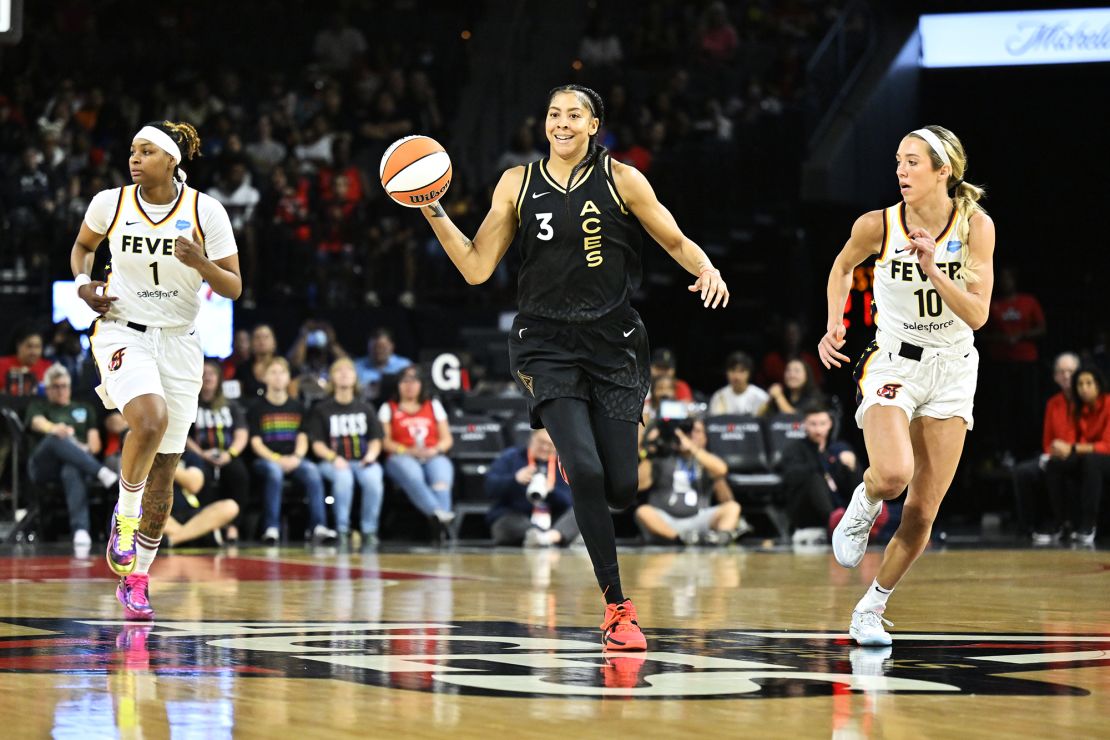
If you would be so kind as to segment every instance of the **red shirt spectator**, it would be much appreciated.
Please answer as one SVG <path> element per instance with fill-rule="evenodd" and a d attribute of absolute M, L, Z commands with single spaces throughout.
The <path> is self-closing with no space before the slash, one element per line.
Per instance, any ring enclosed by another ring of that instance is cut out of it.
<path fill-rule="evenodd" d="M 1072 407 L 1064 393 L 1060 392 L 1050 398 L 1046 404 L 1043 435 L 1043 451 L 1047 454 L 1052 454 L 1052 442 L 1058 439 L 1063 440 L 1068 435 L 1074 435 L 1075 425 L 1072 416 Z"/>
<path fill-rule="evenodd" d="M 4 383 L 2 391 L 13 396 L 23 396 L 38 395 L 39 386 L 43 384 L 45 373 L 54 362 L 43 357 L 43 340 L 41 334 L 32 330 L 23 330 L 15 336 L 15 354 L 0 358 L 0 382 Z"/>
<path fill-rule="evenodd" d="M 1038 360 L 1038 349 L 1033 339 L 1045 334 L 1045 318 L 1038 300 L 1032 295 L 1017 292 L 1015 276 L 1011 270 L 1003 268 L 999 272 L 996 296 L 991 303 L 989 328 L 991 336 L 990 356 L 995 362 L 1034 363 Z"/>
<path fill-rule="evenodd" d="M 446 412 L 439 400 L 431 399 L 424 402 L 416 413 L 405 413 L 394 400 L 382 405 L 379 411 L 379 419 L 384 426 L 388 426 L 392 441 L 407 448 L 416 447 L 433 448 L 439 443 L 438 422 L 448 419 Z"/>

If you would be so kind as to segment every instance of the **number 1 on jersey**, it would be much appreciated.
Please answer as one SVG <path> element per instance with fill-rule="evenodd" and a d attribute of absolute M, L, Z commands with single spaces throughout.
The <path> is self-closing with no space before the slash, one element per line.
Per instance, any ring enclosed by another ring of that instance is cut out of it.
<path fill-rule="evenodd" d="M 153 271 L 153 275 L 154 285 L 159 285 L 158 266 L 158 262 L 153 262 L 149 265 Z"/>

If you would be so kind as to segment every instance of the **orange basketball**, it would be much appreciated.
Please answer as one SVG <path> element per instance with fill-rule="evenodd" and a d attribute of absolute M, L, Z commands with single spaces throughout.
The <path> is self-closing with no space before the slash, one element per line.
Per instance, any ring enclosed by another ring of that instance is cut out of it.
<path fill-rule="evenodd" d="M 450 159 L 443 146 L 429 136 L 413 135 L 397 140 L 385 152 L 380 163 L 380 177 L 383 187 L 391 198 L 403 206 L 417 208 L 434 203 L 446 192 L 451 182 L 452 170 Z"/>

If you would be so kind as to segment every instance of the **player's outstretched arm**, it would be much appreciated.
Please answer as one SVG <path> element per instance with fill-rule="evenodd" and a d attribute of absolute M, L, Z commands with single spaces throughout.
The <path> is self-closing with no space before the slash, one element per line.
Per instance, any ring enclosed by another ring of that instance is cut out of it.
<path fill-rule="evenodd" d="M 491 207 L 473 240 L 466 237 L 450 219 L 439 202 L 420 209 L 428 221 L 448 256 L 467 282 L 472 285 L 480 284 L 488 280 L 510 245 L 515 235 L 518 224 L 515 202 L 523 181 L 524 167 L 515 167 L 503 173 L 495 189 Z"/>
<path fill-rule="evenodd" d="M 727 285 L 706 254 L 697 244 L 684 235 L 670 211 L 661 203 L 644 175 L 635 168 L 613 161 L 613 176 L 617 189 L 630 211 L 640 222 L 651 237 L 677 262 L 690 274 L 697 276 L 697 281 L 687 289 L 700 294 L 704 307 L 727 306 L 729 297 Z"/>
<path fill-rule="evenodd" d="M 96 249 L 105 236 L 95 232 L 82 222 L 79 232 L 71 251 L 70 263 L 72 273 L 77 280 L 78 286 L 77 290 L 78 296 L 98 314 L 104 314 L 110 309 L 112 302 L 116 301 L 117 297 L 98 294 L 97 289 L 107 287 L 106 283 L 99 281 L 92 281 L 88 279 Z"/>
<path fill-rule="evenodd" d="M 853 226 L 850 238 L 835 259 L 829 275 L 827 291 L 827 319 L 826 332 L 819 342 L 818 347 L 820 359 L 826 368 L 841 367 L 841 363 L 851 360 L 839 350 L 844 346 L 846 330 L 843 321 L 844 308 L 852 283 L 852 277 L 855 267 L 881 248 L 883 237 L 883 212 L 876 210 L 867 213 L 857 219 Z"/>

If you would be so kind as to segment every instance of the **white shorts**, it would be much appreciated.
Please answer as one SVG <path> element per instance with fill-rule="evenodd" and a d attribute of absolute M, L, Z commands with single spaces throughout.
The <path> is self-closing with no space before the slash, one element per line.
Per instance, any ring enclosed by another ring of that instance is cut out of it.
<path fill-rule="evenodd" d="M 92 352 L 101 376 L 101 383 L 96 390 L 107 409 L 123 409 L 133 398 L 148 394 L 158 395 L 166 401 L 168 416 L 167 430 L 158 449 L 159 454 L 174 454 L 183 452 L 190 427 L 196 420 L 203 369 L 203 351 L 195 327 L 149 328 L 143 332 L 116 321 L 98 320 L 91 339 Z"/>
<path fill-rule="evenodd" d="M 965 419 L 969 430 L 973 428 L 973 401 L 977 383 L 978 353 L 973 345 L 944 348 L 924 348 L 920 360 L 910 359 L 897 354 L 900 342 L 893 342 L 888 347 L 872 342 L 860 358 L 853 373 L 857 388 L 856 424 L 862 429 L 865 412 L 874 405 L 896 406 L 902 409 L 910 421 L 919 417 L 942 419 L 958 417 Z"/>

